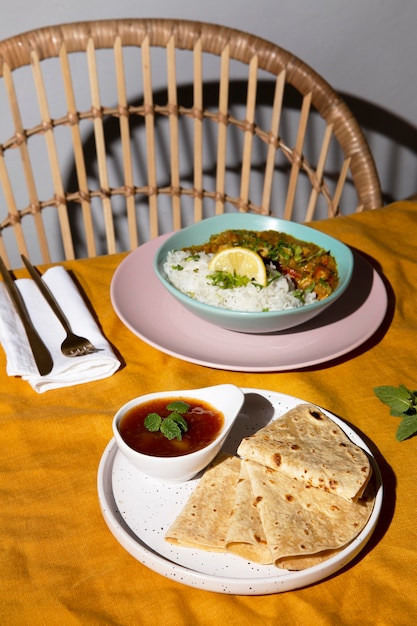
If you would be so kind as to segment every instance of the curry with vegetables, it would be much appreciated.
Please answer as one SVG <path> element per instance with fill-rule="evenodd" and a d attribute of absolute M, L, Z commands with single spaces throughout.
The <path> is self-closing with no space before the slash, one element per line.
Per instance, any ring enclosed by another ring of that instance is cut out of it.
<path fill-rule="evenodd" d="M 331 294 L 336 288 L 338 284 L 338 273 L 335 258 L 327 251 L 312 243 L 299 240 L 288 234 L 272 230 L 261 231 L 239 230 L 227 230 L 211 236 L 207 243 L 186 248 L 190 253 L 195 254 L 199 252 L 216 253 L 223 249 L 238 246 L 249 248 L 260 255 L 266 264 L 272 264 L 279 273 L 291 277 L 298 289 L 314 291 L 318 300 L 322 300 Z"/>

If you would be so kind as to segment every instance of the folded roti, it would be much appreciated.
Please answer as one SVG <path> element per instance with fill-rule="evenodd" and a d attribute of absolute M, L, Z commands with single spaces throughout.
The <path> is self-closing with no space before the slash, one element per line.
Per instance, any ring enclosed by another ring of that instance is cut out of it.
<path fill-rule="evenodd" d="M 236 554 L 246 559 L 262 564 L 272 564 L 272 556 L 268 546 L 260 517 L 258 508 L 253 496 L 249 474 L 247 472 L 246 464 L 242 462 L 235 495 L 235 499 L 228 525 L 226 540 L 226 547 L 229 552 Z"/>
<path fill-rule="evenodd" d="M 172 544 L 217 552 L 229 552 L 261 564 L 272 564 L 287 570 L 301 570 L 321 563 L 339 552 L 359 534 L 366 524 L 374 506 L 376 484 L 367 455 L 357 446 L 352 443 L 341 429 L 318 409 L 311 405 L 300 405 L 254 435 L 242 441 L 237 452 L 245 459 L 222 454 L 208 467 L 179 515 L 166 533 L 165 539 Z"/>
<path fill-rule="evenodd" d="M 166 533 L 165 540 L 172 544 L 216 552 L 229 552 L 260 564 L 272 564 L 272 556 L 268 547 L 257 507 L 253 499 L 249 477 L 243 464 L 239 458 L 221 455 L 206 471 L 180 513 Z"/>
<path fill-rule="evenodd" d="M 166 541 L 178 545 L 216 552 L 225 552 L 228 521 L 232 511 L 240 470 L 241 461 L 236 457 L 220 455 L 207 469 L 181 511 L 168 530 L 165 536 Z"/>
<path fill-rule="evenodd" d="M 301 404 L 286 413 L 283 417 L 273 421 L 253 435 L 242 440 L 237 451 L 241 458 L 254 461 L 272 469 L 278 469 L 289 477 L 294 478 L 306 484 L 349 500 L 356 500 L 363 493 L 371 474 L 371 464 L 365 452 L 351 441 L 339 426 L 315 406 L 308 404 Z"/>
<path fill-rule="evenodd" d="M 244 461 L 250 479 L 254 500 L 257 504 L 266 539 L 275 565 L 287 569 L 303 569 L 326 559 L 349 543 L 356 537 L 366 524 L 372 511 L 375 495 L 373 480 L 366 497 L 355 501 L 351 501 L 324 490 L 311 487 L 308 483 L 296 480 L 280 470 L 274 470 L 258 463 L 250 461 Z"/>

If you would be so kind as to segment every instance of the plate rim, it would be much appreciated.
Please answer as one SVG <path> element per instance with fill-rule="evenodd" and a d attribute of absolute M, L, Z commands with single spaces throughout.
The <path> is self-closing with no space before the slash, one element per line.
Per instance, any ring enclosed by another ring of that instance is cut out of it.
<path fill-rule="evenodd" d="M 382 508 L 384 493 L 384 488 L 380 469 L 373 453 L 362 437 L 353 426 L 326 409 L 315 404 L 347 434 L 352 433 L 360 442 L 360 446 L 370 458 L 377 481 L 377 492 L 373 509 L 367 523 L 360 533 L 339 553 L 320 564 L 295 572 L 277 571 L 277 577 L 251 578 L 242 578 L 219 576 L 198 571 L 170 560 L 152 549 L 134 533 L 118 508 L 112 486 L 113 466 L 118 450 L 114 437 L 109 441 L 100 459 L 97 477 L 97 487 L 100 510 L 110 531 L 123 548 L 132 556 L 146 567 L 165 577 L 185 585 L 205 590 L 229 594 L 246 595 L 264 595 L 293 590 L 312 584 L 318 583 L 341 570 L 363 550 L 373 533 L 378 523 Z M 301 403 L 308 402 L 297 397 L 270 390 L 241 387 L 245 394 L 255 393 L 269 397 L 277 397 Z"/>
<path fill-rule="evenodd" d="M 186 350 L 174 349 L 147 336 L 145 332 L 138 329 L 128 318 L 119 302 L 118 291 L 121 277 L 137 254 L 141 253 L 148 246 L 155 247 L 155 254 L 161 243 L 172 234 L 167 233 L 143 244 L 128 254 L 118 266 L 113 275 L 110 287 L 110 297 L 113 308 L 119 318 L 128 329 L 136 336 L 152 347 L 164 353 L 184 361 L 211 368 L 239 372 L 274 372 L 298 370 L 330 362 L 351 352 L 363 344 L 377 332 L 384 320 L 388 309 L 388 295 L 382 278 L 371 264 L 358 251 L 353 250 L 354 258 L 356 254 L 372 271 L 373 282 L 369 293 L 361 308 L 367 303 L 374 292 L 378 292 L 378 307 L 373 306 L 374 315 L 378 315 L 374 324 L 370 325 L 366 332 L 362 332 L 362 324 L 357 324 L 358 329 L 356 338 L 334 352 L 330 350 L 324 355 L 295 362 L 275 365 L 271 363 L 266 365 L 250 363 L 248 360 L 240 365 L 227 360 L 227 356 L 222 360 L 217 360 L 206 358 L 201 354 L 197 356 Z M 177 307 L 182 307 L 169 292 L 165 290 L 153 274 L 153 267 L 151 262 L 150 269 L 158 289 L 160 288 L 167 302 Z M 193 317 L 193 324 L 203 332 L 213 325 L 205 322 L 184 309 L 184 314 Z M 239 335 L 241 339 L 245 334 L 221 329 L 222 333 L 232 336 Z M 311 328 L 306 331 L 298 331 L 295 335 L 302 336 L 303 332 L 312 333 Z M 213 333 L 221 331 L 214 327 Z M 169 310 L 169 306 L 164 306 L 164 311 Z M 264 335 L 255 335 L 255 337 L 264 337 Z M 286 333 L 287 338 L 292 333 Z"/>

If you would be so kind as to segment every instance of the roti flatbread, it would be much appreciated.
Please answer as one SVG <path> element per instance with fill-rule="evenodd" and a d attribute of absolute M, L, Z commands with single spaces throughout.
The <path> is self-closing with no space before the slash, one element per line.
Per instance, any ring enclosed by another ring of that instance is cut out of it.
<path fill-rule="evenodd" d="M 366 524 L 373 509 L 376 491 L 376 481 L 372 477 L 371 464 L 365 452 L 350 441 L 343 431 L 314 405 L 299 405 L 284 416 L 241 442 L 237 452 L 245 459 L 222 454 L 208 467 L 179 515 L 166 533 L 165 539 L 172 544 L 216 552 L 229 552 L 261 564 L 271 564 L 287 570 L 301 570 L 321 563 L 339 552 L 359 534 Z"/>
<path fill-rule="evenodd" d="M 204 550 L 218 552 L 225 552 L 228 523 L 234 502 L 236 489 L 240 471 L 240 459 L 231 456 L 221 455 L 208 467 L 182 510 L 166 533 L 165 538 L 170 543 L 183 546 L 198 548 Z"/>
<path fill-rule="evenodd" d="M 272 555 L 274 564 L 282 568 L 302 569 L 330 557 L 333 551 L 338 550 L 352 541 L 367 523 L 373 507 L 375 493 L 369 493 L 366 498 L 353 502 L 321 489 L 317 489 L 304 482 L 298 481 L 279 470 L 273 470 L 256 462 L 244 461 L 250 479 L 253 496 L 257 506 L 268 545 Z"/>
<path fill-rule="evenodd" d="M 371 465 L 365 452 L 351 441 L 339 426 L 314 405 L 300 404 L 285 414 L 282 418 L 275 420 L 251 436 L 243 439 L 237 451 L 241 458 L 251 460 L 270 468 L 281 472 L 306 484 L 349 500 L 355 500 L 361 496 L 371 475 Z"/>
<path fill-rule="evenodd" d="M 229 520 L 226 538 L 226 547 L 229 552 L 236 554 L 246 559 L 263 564 L 271 564 L 273 559 L 267 543 L 257 505 L 252 492 L 250 478 L 247 472 L 246 464 L 242 462 L 236 490 L 234 503 Z"/>

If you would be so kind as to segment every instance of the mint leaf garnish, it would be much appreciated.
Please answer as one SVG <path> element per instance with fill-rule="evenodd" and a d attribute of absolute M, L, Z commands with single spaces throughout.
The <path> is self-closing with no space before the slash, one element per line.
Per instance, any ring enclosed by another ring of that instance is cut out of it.
<path fill-rule="evenodd" d="M 380 386 L 373 389 L 378 399 L 389 407 L 391 416 L 401 417 L 402 419 L 396 433 L 396 438 L 399 442 L 414 436 L 417 432 L 417 391 L 412 391 L 403 385 L 397 387 L 391 386 Z"/>
<path fill-rule="evenodd" d="M 170 419 L 171 419 L 177 424 L 183 433 L 187 432 L 188 428 L 188 425 L 186 421 L 183 416 L 180 413 L 174 412 L 170 414 Z"/>
<path fill-rule="evenodd" d="M 167 404 L 166 408 L 170 411 L 174 411 L 178 413 L 183 414 L 187 412 L 189 410 L 190 406 L 186 403 L 182 401 L 174 401 Z"/>
<path fill-rule="evenodd" d="M 149 413 L 144 420 L 144 425 L 149 431 L 154 432 L 160 431 L 164 436 L 170 440 L 176 438 L 180 441 L 182 440 L 182 434 L 188 431 L 188 425 L 183 415 L 186 414 L 190 407 L 190 405 L 182 401 L 172 401 L 165 406 L 170 411 L 171 411 L 169 415 L 163 418 L 158 413 Z"/>
<path fill-rule="evenodd" d="M 182 432 L 179 426 L 171 417 L 167 417 L 162 421 L 160 429 L 161 433 L 163 433 L 165 437 L 171 440 L 175 438 L 181 441 L 182 439 Z"/>
<path fill-rule="evenodd" d="M 161 425 L 162 419 L 157 413 L 149 413 L 146 417 L 144 421 L 145 426 L 149 431 L 154 432 L 159 431 Z"/>

